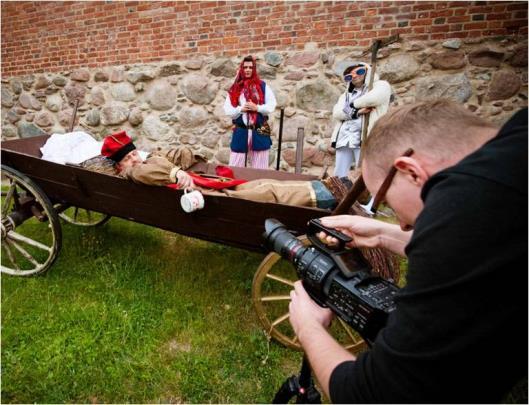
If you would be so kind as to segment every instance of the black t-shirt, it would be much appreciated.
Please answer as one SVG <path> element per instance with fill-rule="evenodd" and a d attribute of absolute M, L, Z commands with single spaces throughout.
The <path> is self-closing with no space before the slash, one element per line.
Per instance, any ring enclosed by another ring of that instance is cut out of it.
<path fill-rule="evenodd" d="M 466 402 L 483 403 L 499 402 L 516 381 L 527 374 L 528 319 L 527 162 L 528 147 L 527 108 L 514 115 L 496 137 L 454 166 L 432 176 L 421 190 L 424 208 L 417 219 L 412 239 L 406 248 L 408 259 L 407 283 L 396 299 L 397 309 L 390 315 L 387 326 L 381 330 L 371 350 L 360 355 L 356 362 L 343 362 L 332 372 L 330 383 L 330 393 L 333 403 L 462 403 Z"/>

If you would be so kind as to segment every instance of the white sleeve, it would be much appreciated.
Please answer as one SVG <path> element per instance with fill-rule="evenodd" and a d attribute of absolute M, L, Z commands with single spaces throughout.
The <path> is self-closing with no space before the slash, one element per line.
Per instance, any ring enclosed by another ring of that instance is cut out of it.
<path fill-rule="evenodd" d="M 389 103 L 391 95 L 391 87 L 388 82 L 383 80 L 379 80 L 374 83 L 372 90 L 354 100 L 354 104 L 355 108 L 375 107 Z"/>
<path fill-rule="evenodd" d="M 228 94 L 225 101 L 224 106 L 224 111 L 227 116 L 229 116 L 233 119 L 237 119 L 241 114 L 241 112 L 242 106 L 238 105 L 237 107 L 233 107 L 233 106 L 231 102 L 229 94 Z"/>
<path fill-rule="evenodd" d="M 333 109 L 333 113 L 332 116 L 334 120 L 341 121 L 349 120 L 352 118 L 345 113 L 344 114 L 343 109 L 345 105 L 345 93 L 343 93 L 339 98 Z"/>
<path fill-rule="evenodd" d="M 257 111 L 262 114 L 267 115 L 269 115 L 275 110 L 277 103 L 276 99 L 271 87 L 267 85 L 265 85 L 265 103 L 257 106 Z"/>

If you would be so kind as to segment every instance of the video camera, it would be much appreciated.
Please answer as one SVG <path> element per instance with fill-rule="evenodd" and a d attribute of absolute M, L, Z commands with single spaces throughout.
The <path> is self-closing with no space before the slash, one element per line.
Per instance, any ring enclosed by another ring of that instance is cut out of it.
<path fill-rule="evenodd" d="M 397 286 L 378 276 L 372 274 L 371 267 L 363 257 L 358 249 L 345 249 L 345 244 L 351 241 L 349 237 L 333 229 L 324 227 L 318 219 L 309 220 L 307 236 L 313 246 L 306 246 L 286 229 L 282 223 L 274 219 L 266 219 L 265 224 L 265 230 L 264 237 L 269 248 L 294 264 L 298 277 L 302 280 L 304 288 L 313 300 L 323 307 L 328 307 L 338 316 L 359 333 L 368 344 L 372 345 L 380 329 L 385 326 L 388 315 L 396 308 L 393 299 L 398 290 Z M 339 243 L 336 249 L 332 249 L 322 243 L 316 235 L 320 230 L 338 239 Z"/>

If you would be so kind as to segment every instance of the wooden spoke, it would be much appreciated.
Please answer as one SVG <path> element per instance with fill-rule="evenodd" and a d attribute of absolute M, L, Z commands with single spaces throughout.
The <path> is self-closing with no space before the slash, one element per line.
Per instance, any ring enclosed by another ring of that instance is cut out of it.
<path fill-rule="evenodd" d="M 354 342 L 352 342 L 348 344 L 345 344 L 343 347 L 347 350 L 349 351 L 354 349 L 357 345 L 358 344 Z"/>
<path fill-rule="evenodd" d="M 11 182 L 11 184 L 4 200 L 2 204 L 2 217 L 5 217 L 9 208 L 11 204 L 11 201 L 13 197 L 15 188 L 16 188 L 16 184 L 15 182 Z"/>
<path fill-rule="evenodd" d="M 353 342 L 353 345 L 357 342 L 358 338 L 353 332 L 351 328 L 340 318 L 337 317 L 338 320 L 344 330 Z"/>
<path fill-rule="evenodd" d="M 358 353 L 366 349 L 367 345 L 363 339 L 348 325 L 342 319 L 338 318 L 340 325 L 347 335 L 350 341 L 342 345 L 347 350 L 353 353 Z"/>
<path fill-rule="evenodd" d="M 266 276 L 266 277 L 274 280 L 289 286 L 292 287 L 294 287 L 294 281 L 292 281 L 282 277 L 268 273 Z"/>
<path fill-rule="evenodd" d="M 12 231 L 10 231 L 7 236 L 7 238 L 20 242 L 25 243 L 31 246 L 50 252 L 52 251 L 52 247 L 47 246 L 37 241 L 31 239 L 19 234 L 19 233 Z"/>
<path fill-rule="evenodd" d="M 18 209 L 19 205 L 20 207 L 19 197 L 19 193 L 16 186 L 17 184 L 17 182 L 15 181 L 13 182 L 15 186 L 13 190 L 13 196 L 14 204 L 13 204 L 15 209 Z"/>
<path fill-rule="evenodd" d="M 276 326 L 281 323 L 288 319 L 289 318 L 289 314 L 288 312 L 286 313 L 272 322 L 272 326 Z"/>
<path fill-rule="evenodd" d="M 105 214 L 83 208 L 77 207 L 69 207 L 62 211 L 59 215 L 59 217 L 68 223 L 78 226 L 82 226 L 86 227 L 97 226 L 105 224 L 111 217 Z"/>
<path fill-rule="evenodd" d="M 30 262 L 35 266 L 37 267 L 41 265 L 23 248 L 17 243 L 15 241 L 11 241 L 12 245 Z"/>
<path fill-rule="evenodd" d="M 275 296 L 267 296 L 261 297 L 261 301 L 265 302 L 278 301 L 287 300 L 291 300 L 290 295 L 277 295 Z"/>
<path fill-rule="evenodd" d="M 17 271 L 20 271 L 20 268 L 17 262 L 16 261 L 12 251 L 11 250 L 10 243 L 8 240 L 4 240 L 3 242 L 3 246 L 4 246 L 7 253 L 10 261 L 14 267 Z"/>

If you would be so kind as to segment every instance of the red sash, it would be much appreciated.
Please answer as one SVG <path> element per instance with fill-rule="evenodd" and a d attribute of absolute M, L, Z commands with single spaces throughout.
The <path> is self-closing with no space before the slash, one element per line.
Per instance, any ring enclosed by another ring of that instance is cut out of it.
<path fill-rule="evenodd" d="M 187 173 L 193 178 L 194 184 L 200 187 L 214 189 L 219 190 L 233 187 L 247 182 L 247 180 L 239 179 L 233 179 L 233 172 L 230 168 L 223 166 L 217 166 L 216 171 L 217 175 L 213 175 L 201 173 L 189 172 Z M 176 184 L 170 184 L 166 186 L 175 189 L 179 189 L 179 186 Z M 223 176 L 219 175 L 221 172 Z"/>

